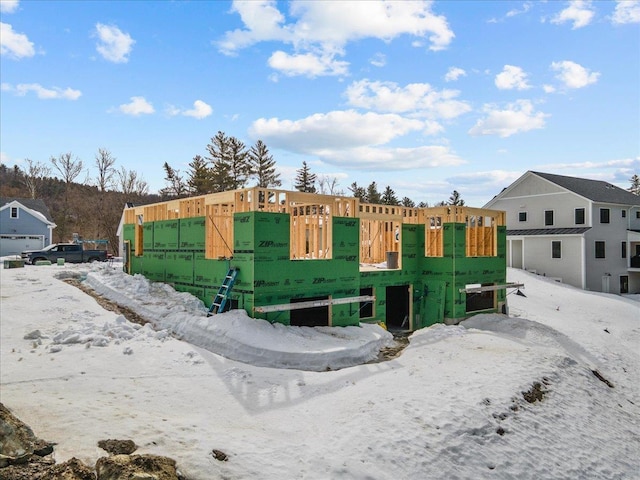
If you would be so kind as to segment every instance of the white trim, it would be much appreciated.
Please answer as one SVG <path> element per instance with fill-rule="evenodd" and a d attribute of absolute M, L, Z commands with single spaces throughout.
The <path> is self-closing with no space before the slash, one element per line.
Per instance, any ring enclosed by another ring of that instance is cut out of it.
<path fill-rule="evenodd" d="M 18 206 L 27 213 L 33 216 L 44 223 L 51 226 L 56 227 L 55 223 L 48 220 L 42 213 L 32 209 L 28 208 L 18 201 L 14 200 L 0 207 L 0 212 L 8 208 L 14 207 Z"/>
<path fill-rule="evenodd" d="M 583 234 L 581 241 L 581 280 L 582 290 L 586 289 L 586 261 L 587 263 L 586 254 L 586 239 Z"/>
<path fill-rule="evenodd" d="M 562 240 L 557 239 L 555 240 L 551 240 L 551 254 L 550 258 L 553 260 L 560 260 L 563 258 L 562 255 Z M 558 242 L 560 245 L 560 256 L 558 257 L 554 257 L 553 254 L 553 244 L 554 242 Z"/>

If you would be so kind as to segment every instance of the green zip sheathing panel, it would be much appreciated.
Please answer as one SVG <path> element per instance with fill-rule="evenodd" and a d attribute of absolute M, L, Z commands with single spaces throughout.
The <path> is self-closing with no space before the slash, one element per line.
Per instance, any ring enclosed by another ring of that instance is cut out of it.
<path fill-rule="evenodd" d="M 248 310 L 254 306 L 266 306 L 290 303 L 292 299 L 326 297 L 339 298 L 359 296 L 358 261 L 354 252 L 358 252 L 358 220 L 351 218 L 333 217 L 332 259 L 312 260 L 290 260 L 290 216 L 285 214 L 258 212 L 249 212 L 234 215 L 234 263 L 240 270 L 234 291 L 238 298 L 239 305 L 243 303 L 251 315 L 280 323 L 290 324 L 290 311 L 273 312 L 262 314 Z M 356 313 L 359 306 L 346 304 L 331 306 L 331 325 L 356 325 L 360 322 Z"/>
<path fill-rule="evenodd" d="M 131 273 L 141 273 L 151 280 L 171 283 L 178 291 L 186 291 L 200 298 L 209 307 L 230 267 L 239 268 L 239 273 L 230 295 L 234 308 L 244 308 L 250 316 L 290 325 L 291 311 L 263 313 L 254 312 L 253 307 L 287 304 L 296 299 L 356 297 L 364 290 L 371 289 L 376 298 L 372 316 L 361 320 L 367 322 L 387 322 L 387 292 L 401 287 L 411 289 L 412 313 L 412 328 L 417 329 L 436 323 L 460 320 L 479 312 L 466 312 L 466 294 L 458 291 L 469 284 L 506 284 L 506 227 L 498 227 L 498 257 L 465 257 L 465 225 L 449 223 L 443 226 L 444 257 L 424 257 L 424 225 L 406 224 L 402 226 L 400 270 L 359 271 L 359 219 L 339 217 L 332 218 L 332 258 L 319 260 L 290 260 L 290 216 L 286 214 L 262 212 L 248 212 L 234 214 L 234 233 L 233 258 L 205 259 L 205 217 L 144 223 L 143 228 L 144 255 L 140 256 L 131 255 Z M 359 303 L 330 306 L 330 324 L 336 326 L 356 325 L 360 322 Z M 135 226 L 126 224 L 123 230 L 124 239 L 135 245 Z M 505 290 L 497 290 L 495 302 L 503 302 L 506 296 Z"/>
<path fill-rule="evenodd" d="M 196 250 L 205 251 L 205 217 L 194 217 L 196 218 L 179 219 L 179 250 Z"/>
<path fill-rule="evenodd" d="M 466 294 L 458 291 L 470 284 L 506 284 L 506 262 L 505 258 L 506 236 L 506 227 L 498 227 L 497 235 L 498 239 L 498 255 L 494 257 L 465 257 L 466 244 L 465 225 L 460 223 L 443 225 L 443 241 L 444 257 L 422 257 L 422 263 L 421 274 L 424 286 L 423 292 L 424 296 L 425 320 L 422 326 L 427 326 L 437 322 L 447 321 L 453 323 L 477 313 L 494 312 L 498 309 L 470 312 L 466 311 Z M 505 290 L 496 290 L 496 303 L 504 301 L 506 294 Z M 436 304 L 438 309 L 434 310 Z"/>

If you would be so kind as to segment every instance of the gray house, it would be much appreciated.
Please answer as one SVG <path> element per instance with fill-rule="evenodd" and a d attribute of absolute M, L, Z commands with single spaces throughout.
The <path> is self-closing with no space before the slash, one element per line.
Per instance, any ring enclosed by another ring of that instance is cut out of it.
<path fill-rule="evenodd" d="M 529 270 L 587 290 L 609 293 L 640 293 L 640 197 L 607 182 L 529 171 L 486 204 L 485 208 L 506 210 L 507 240 L 507 264 L 511 267 Z"/>
<path fill-rule="evenodd" d="M 41 199 L 0 198 L 0 256 L 19 255 L 22 250 L 39 249 L 52 243 L 53 230 L 56 226 L 47 207 Z"/>

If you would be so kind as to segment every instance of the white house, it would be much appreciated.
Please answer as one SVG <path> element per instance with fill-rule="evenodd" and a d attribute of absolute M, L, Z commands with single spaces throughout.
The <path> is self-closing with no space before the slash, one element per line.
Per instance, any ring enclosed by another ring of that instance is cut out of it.
<path fill-rule="evenodd" d="M 609 293 L 640 293 L 640 197 L 604 181 L 593 180 L 529 171 L 485 204 L 486 208 L 506 211 L 507 238 L 507 266 L 529 270 L 587 290 Z"/>
<path fill-rule="evenodd" d="M 40 249 L 52 243 L 53 230 L 56 226 L 45 203 L 40 199 L 5 198 L 0 198 L 0 256 L 19 255 L 22 250 Z"/>

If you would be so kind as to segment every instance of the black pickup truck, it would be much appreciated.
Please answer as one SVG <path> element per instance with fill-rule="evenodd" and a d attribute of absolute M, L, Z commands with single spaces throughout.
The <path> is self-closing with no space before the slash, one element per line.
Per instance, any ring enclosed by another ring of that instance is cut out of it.
<path fill-rule="evenodd" d="M 92 262 L 99 261 L 104 261 L 108 260 L 108 253 L 104 250 L 84 250 L 82 244 L 70 243 L 53 244 L 41 250 L 33 250 L 23 251 L 21 254 L 22 259 L 29 264 L 34 264 L 39 261 L 48 260 L 54 263 L 63 258 L 65 262 L 74 263 Z"/>

